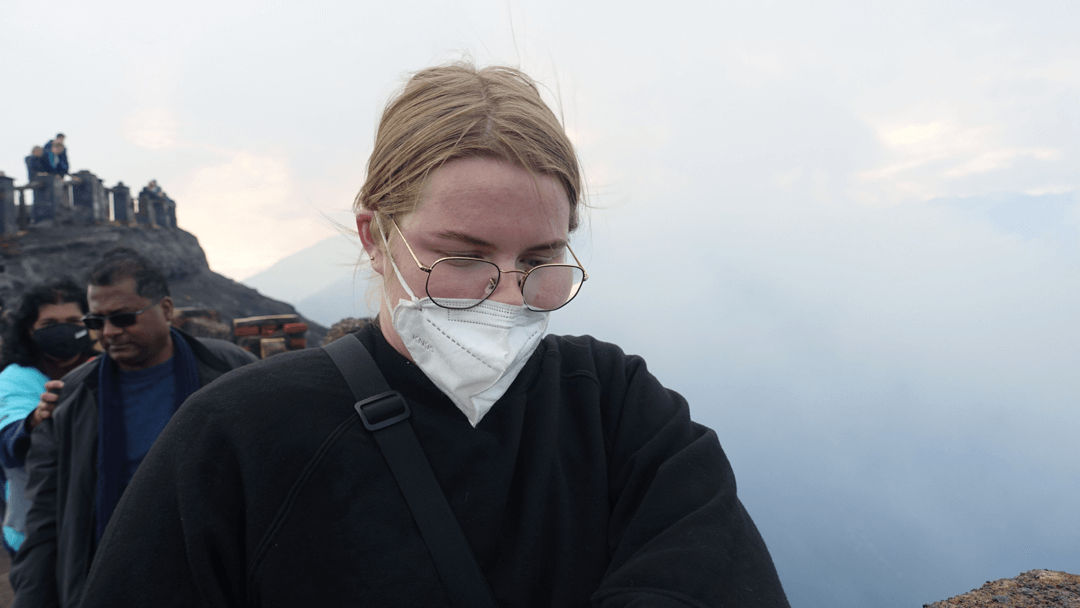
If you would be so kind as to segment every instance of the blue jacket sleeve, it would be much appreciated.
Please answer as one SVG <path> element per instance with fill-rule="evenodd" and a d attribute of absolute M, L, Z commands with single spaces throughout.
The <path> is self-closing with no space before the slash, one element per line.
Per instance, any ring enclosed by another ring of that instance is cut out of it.
<path fill-rule="evenodd" d="M 24 425 L 26 417 L 36 408 L 48 378 L 40 370 L 11 363 L 0 374 L 0 464 L 8 468 L 22 466 L 28 449 L 30 436 Z"/>
<path fill-rule="evenodd" d="M 0 429 L 0 465 L 9 469 L 23 466 L 29 445 L 30 436 L 26 429 L 25 420 L 17 420 Z"/>

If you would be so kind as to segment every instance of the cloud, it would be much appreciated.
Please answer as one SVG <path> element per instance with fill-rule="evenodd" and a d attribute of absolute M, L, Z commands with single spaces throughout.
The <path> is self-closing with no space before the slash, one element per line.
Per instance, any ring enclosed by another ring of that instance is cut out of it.
<path fill-rule="evenodd" d="M 994 190 L 996 182 L 987 178 L 996 174 L 1009 181 L 1014 190 L 1018 180 L 1031 182 L 1022 189 L 1028 192 L 1051 192 L 1071 189 L 1069 185 L 1043 181 L 1042 173 L 1070 160 L 1065 152 L 1055 147 L 1018 145 L 1006 127 L 999 123 L 965 125 L 964 121 L 940 119 L 896 124 L 880 123 L 872 125 L 882 149 L 883 163 L 859 172 L 856 176 L 863 197 L 869 200 L 897 201 L 988 192 Z"/>
<path fill-rule="evenodd" d="M 221 162 L 197 168 L 181 179 L 173 194 L 174 198 L 184 201 L 178 223 L 199 237 L 213 269 L 233 278 L 248 276 L 325 235 L 327 226 L 298 187 L 286 155 L 241 150 L 224 154 Z"/>
<path fill-rule="evenodd" d="M 173 111 L 169 108 L 157 107 L 142 109 L 126 117 L 123 122 L 122 132 L 125 139 L 139 148 L 150 150 L 162 150 L 172 148 L 177 144 L 180 122 Z"/>
<path fill-rule="evenodd" d="M 1030 159 L 1041 161 L 1052 161 L 1060 159 L 1062 155 L 1059 150 L 1048 148 L 1030 148 L 1018 149 L 1002 148 L 984 152 L 965 162 L 944 171 L 942 175 L 948 178 L 966 177 L 971 175 L 1010 168 L 1019 160 Z"/>

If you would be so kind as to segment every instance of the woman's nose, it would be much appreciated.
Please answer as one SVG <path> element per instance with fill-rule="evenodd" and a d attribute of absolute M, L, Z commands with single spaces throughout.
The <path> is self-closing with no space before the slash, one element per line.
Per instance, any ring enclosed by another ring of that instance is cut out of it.
<path fill-rule="evenodd" d="M 521 287 L 522 271 L 514 270 L 500 270 L 500 280 L 488 299 L 501 303 L 517 306 L 524 305 Z"/>

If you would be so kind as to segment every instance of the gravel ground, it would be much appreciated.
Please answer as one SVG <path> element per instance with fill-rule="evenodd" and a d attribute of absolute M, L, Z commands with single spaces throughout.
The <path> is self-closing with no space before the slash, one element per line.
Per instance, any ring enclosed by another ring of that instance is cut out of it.
<path fill-rule="evenodd" d="M 986 583 L 983 587 L 946 600 L 924 605 L 925 608 L 1080 608 L 1080 576 L 1068 573 L 1045 570 L 1034 570 L 1023 573 L 1014 579 L 1003 579 Z"/>

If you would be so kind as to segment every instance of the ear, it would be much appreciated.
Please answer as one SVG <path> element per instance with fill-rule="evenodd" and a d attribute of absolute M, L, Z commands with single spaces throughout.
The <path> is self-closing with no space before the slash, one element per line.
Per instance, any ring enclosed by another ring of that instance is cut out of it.
<path fill-rule="evenodd" d="M 378 274 L 382 275 L 383 261 L 382 263 L 383 250 L 377 243 L 382 241 L 381 237 L 374 237 L 373 230 L 377 230 L 374 224 L 374 214 L 364 211 L 357 214 L 356 219 L 357 230 L 363 246 L 371 261 L 372 267 Z"/>
<path fill-rule="evenodd" d="M 161 299 L 160 304 L 163 314 L 167 322 L 171 324 L 174 313 L 174 304 L 172 298 L 167 296 Z"/>

